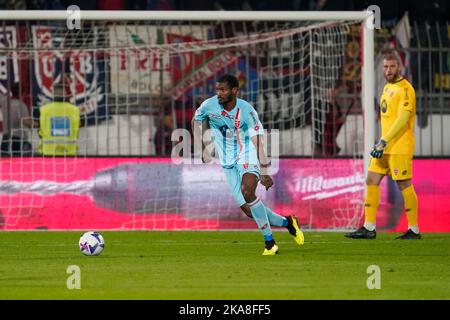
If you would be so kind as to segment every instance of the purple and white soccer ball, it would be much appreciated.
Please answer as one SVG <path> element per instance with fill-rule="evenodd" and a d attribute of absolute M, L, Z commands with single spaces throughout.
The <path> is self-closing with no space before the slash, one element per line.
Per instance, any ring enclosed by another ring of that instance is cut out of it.
<path fill-rule="evenodd" d="M 100 255 L 103 250 L 105 245 L 104 240 L 101 234 L 97 232 L 93 231 L 89 231 L 89 232 L 84 233 L 81 237 L 79 241 L 79 246 L 80 250 L 84 255 L 91 256 L 96 256 Z"/>

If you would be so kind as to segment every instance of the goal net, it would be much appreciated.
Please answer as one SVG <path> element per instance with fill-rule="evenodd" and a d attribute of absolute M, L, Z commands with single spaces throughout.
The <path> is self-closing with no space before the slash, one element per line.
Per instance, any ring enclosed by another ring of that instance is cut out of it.
<path fill-rule="evenodd" d="M 280 157 L 274 177 L 277 190 L 259 192 L 263 200 L 281 214 L 298 213 L 304 228 L 321 229 L 344 229 L 354 227 L 360 222 L 364 185 L 363 155 L 365 144 L 361 95 L 362 85 L 362 23 L 356 19 L 293 20 L 275 21 L 196 19 L 127 19 L 125 11 L 122 19 L 82 19 L 79 29 L 69 29 L 65 19 L 2 20 L 0 28 L 0 87 L 3 121 L 0 191 L 0 225 L 6 229 L 228 229 L 253 228 L 253 222 L 240 212 L 229 194 L 225 178 L 219 166 L 177 165 L 171 159 L 174 144 L 189 142 L 190 122 L 196 109 L 205 98 L 215 95 L 215 81 L 226 72 L 236 75 L 240 84 L 240 96 L 255 107 L 266 131 L 267 153 L 275 159 Z M 23 119 L 28 111 L 30 117 L 39 120 L 40 108 L 54 99 L 54 87 L 62 85 L 64 99 L 79 107 L 83 124 L 78 135 L 78 149 L 75 156 L 43 155 L 39 145 L 42 141 L 36 121 L 28 127 Z M 184 137 L 172 142 L 174 129 Z M 192 150 L 183 148 L 181 156 L 188 157 Z M 19 111 L 21 103 L 26 111 Z"/>

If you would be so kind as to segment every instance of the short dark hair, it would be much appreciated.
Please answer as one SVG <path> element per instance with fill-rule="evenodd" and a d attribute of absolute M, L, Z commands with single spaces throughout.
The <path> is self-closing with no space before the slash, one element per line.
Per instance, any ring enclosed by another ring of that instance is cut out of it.
<path fill-rule="evenodd" d="M 216 81 L 222 83 L 227 83 L 230 88 L 239 88 L 239 82 L 237 78 L 233 75 L 229 74 L 224 74 L 226 75 L 223 75 Z"/>

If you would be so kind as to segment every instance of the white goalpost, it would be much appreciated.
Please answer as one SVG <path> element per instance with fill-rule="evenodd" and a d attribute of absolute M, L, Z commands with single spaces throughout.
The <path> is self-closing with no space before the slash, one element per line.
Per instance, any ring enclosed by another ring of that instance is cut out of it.
<path fill-rule="evenodd" d="M 188 219 L 199 219 L 198 225 L 235 216 L 227 213 L 234 204 L 230 198 L 214 197 L 217 191 L 227 187 L 223 177 L 211 178 L 214 170 L 208 169 L 206 174 L 190 174 L 187 169 L 176 177 L 165 179 L 160 176 L 167 168 L 159 163 L 153 165 L 159 173 L 149 173 L 143 165 L 130 166 L 117 163 L 117 169 L 92 170 L 83 178 L 75 178 L 79 172 L 89 167 L 90 157 L 142 157 L 171 154 L 164 142 L 164 125 L 187 130 L 194 110 L 213 90 L 213 84 L 220 74 L 228 72 L 237 75 L 241 85 L 241 97 L 253 104 L 267 130 L 279 130 L 279 155 L 318 159 L 337 156 L 363 160 L 363 165 L 349 184 L 343 179 L 328 184 L 343 183 L 341 192 L 350 192 L 350 198 L 362 188 L 354 183 L 367 172 L 370 149 L 375 140 L 374 12 L 370 11 L 295 12 L 277 11 L 0 11 L 0 94 L 7 95 L 12 84 L 19 84 L 21 97 L 31 109 L 31 116 L 35 117 L 40 106 L 51 99 L 51 86 L 65 79 L 67 98 L 79 107 L 88 124 L 80 130 L 78 153 L 76 157 L 51 158 L 38 155 L 39 138 L 37 129 L 28 132 L 33 149 L 32 155 L 0 156 L 0 208 L 10 224 L 47 206 L 45 196 L 62 194 L 85 197 L 101 209 L 128 213 L 134 217 L 125 227 L 163 229 L 168 225 L 165 217 L 184 213 Z M 362 209 L 359 203 L 349 208 L 347 204 L 335 209 L 344 213 L 343 221 L 334 225 L 336 229 L 353 227 Z M 216 184 L 206 194 L 193 192 L 185 184 L 198 184 L 211 182 Z M 161 221 L 141 222 L 142 213 L 159 213 Z M 343 87 L 345 92 L 338 97 L 342 103 L 337 116 L 333 104 Z M 305 199 L 326 198 L 326 190 L 319 195 L 307 195 Z M 206 207 L 199 206 L 196 199 L 206 196 Z M 120 181 L 102 194 L 113 178 Z M 188 228 L 199 226 L 180 221 Z M 152 178 L 156 187 L 147 186 Z M 29 177 L 28 170 L 39 172 Z M 131 192 L 141 188 L 142 195 Z M 336 130 L 336 119 L 342 122 Z"/>

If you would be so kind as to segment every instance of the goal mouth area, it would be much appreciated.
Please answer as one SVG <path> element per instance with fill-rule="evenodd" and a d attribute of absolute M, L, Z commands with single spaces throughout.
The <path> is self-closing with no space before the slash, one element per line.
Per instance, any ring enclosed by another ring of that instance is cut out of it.
<path fill-rule="evenodd" d="M 16 67 L 22 93 L 28 98 L 27 105 L 35 110 L 51 99 L 51 87 L 57 81 L 65 81 L 65 94 L 92 119 L 89 127 L 81 129 L 77 157 L 63 159 L 64 169 L 52 168 L 55 177 L 66 176 L 68 172 L 77 172 L 90 162 L 91 157 L 144 157 L 157 154 L 154 133 L 168 110 L 178 128 L 187 129 L 192 109 L 198 107 L 198 102 L 214 92 L 215 80 L 224 73 L 234 73 L 242 85 L 239 96 L 254 106 L 267 132 L 279 130 L 280 157 L 289 156 L 313 159 L 322 157 L 315 154 L 314 145 L 322 143 L 327 131 L 327 115 L 330 110 L 331 91 L 337 86 L 343 65 L 348 33 L 358 34 L 352 59 L 360 61 L 368 38 L 364 23 L 371 15 L 367 12 L 142 12 L 98 12 L 80 11 L 80 29 L 68 29 L 67 22 L 69 13 L 65 11 L 29 12 L 1 12 L 0 17 L 9 17 L 0 21 L 0 35 L 13 28 L 17 40 L 12 46 L 0 48 L 0 56 L 9 61 L 18 61 Z M 358 114 L 351 114 L 349 145 L 337 156 L 350 158 L 351 175 L 362 172 L 361 156 L 369 153 L 361 150 L 367 143 L 360 129 L 371 121 L 362 120 L 361 106 L 370 107 L 370 82 L 365 81 L 374 73 L 370 56 L 364 55 L 364 65 L 358 64 L 357 77 L 350 80 L 357 82 L 358 90 L 350 92 L 351 99 L 358 101 Z M 46 179 L 48 188 L 59 194 L 63 191 L 70 197 L 88 196 L 91 185 L 80 178 L 57 182 L 51 177 Z M 345 228 L 360 211 L 359 203 L 348 203 L 346 199 L 334 211 L 336 227 Z M 26 187 L 37 194 L 25 197 L 34 206 L 39 206 L 49 198 L 42 187 L 35 188 L 38 178 Z M 5 161 L 2 168 L 18 182 L 27 175 L 29 168 L 24 163 L 18 175 L 12 175 L 15 169 Z M 166 203 L 157 221 L 150 220 L 143 225 L 159 228 L 173 217 L 164 215 L 168 210 Z M 223 219 L 216 208 L 207 215 L 208 224 Z M 34 164 L 40 161 L 46 164 L 57 160 L 38 157 L 27 159 Z M 4 198 L 4 208 L 11 207 L 15 198 L 8 193 Z M 130 212 L 137 221 L 142 213 L 130 204 Z M 35 210 L 30 206 L 29 212 L 19 208 L 17 217 L 24 217 Z M 33 150 L 37 150 L 39 139 L 33 130 Z M 162 195 L 162 202 L 177 196 L 170 193 Z M 183 225 L 190 226 L 191 221 L 181 221 Z M 24 190 L 24 185 L 16 184 L 17 189 Z M 268 149 L 272 147 L 271 140 L 267 139 Z M 319 170 L 326 171 L 323 167 L 313 164 Z M 170 180 L 164 179 L 160 185 L 165 185 Z M 99 205 L 88 199 L 92 206 Z M 71 160 L 87 160 L 79 163 Z"/>

